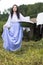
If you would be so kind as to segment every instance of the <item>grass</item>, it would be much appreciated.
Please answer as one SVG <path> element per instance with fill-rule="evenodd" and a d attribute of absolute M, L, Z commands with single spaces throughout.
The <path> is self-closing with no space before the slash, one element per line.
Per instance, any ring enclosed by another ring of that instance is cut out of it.
<path fill-rule="evenodd" d="M 0 65 L 43 65 L 43 39 L 41 39 L 41 40 L 36 42 L 36 41 L 29 40 L 28 42 L 24 41 L 22 42 L 22 46 L 20 50 L 15 52 L 8 51 L 3 48 L 3 41 L 1 37 L 2 29 L 3 26 L 5 22 L 0 22 Z"/>
<path fill-rule="evenodd" d="M 41 40 L 36 42 L 31 40 L 27 42 L 23 41 L 22 44 L 22 46 L 20 50 L 15 52 L 8 51 L 3 48 L 3 42 L 1 38 L 0 39 L 0 65 L 43 65 L 43 39 L 41 39 Z"/>

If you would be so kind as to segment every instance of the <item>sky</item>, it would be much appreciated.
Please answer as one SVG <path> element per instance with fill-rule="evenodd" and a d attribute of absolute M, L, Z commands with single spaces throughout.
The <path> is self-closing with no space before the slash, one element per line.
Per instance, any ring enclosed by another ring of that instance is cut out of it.
<path fill-rule="evenodd" d="M 19 6 L 20 5 L 24 4 L 29 5 L 27 4 L 32 4 L 40 2 L 43 2 L 43 0 L 0 0 L 0 11 L 2 12 L 6 9 L 10 8 L 11 7 L 15 4 Z"/>

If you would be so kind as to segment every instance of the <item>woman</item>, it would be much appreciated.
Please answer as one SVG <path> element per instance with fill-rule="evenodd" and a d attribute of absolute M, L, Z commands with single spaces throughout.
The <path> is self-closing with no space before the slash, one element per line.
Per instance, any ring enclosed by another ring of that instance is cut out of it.
<path fill-rule="evenodd" d="M 11 8 L 11 12 L 8 19 L 6 23 L 3 27 L 3 29 L 2 38 L 4 43 L 3 46 L 6 50 L 15 51 L 19 49 L 20 49 L 22 40 L 23 34 L 22 28 L 19 22 L 23 21 L 27 21 L 28 22 L 30 18 L 29 16 L 27 17 L 25 17 L 20 13 L 17 5 L 13 5 L 12 10 Z"/>

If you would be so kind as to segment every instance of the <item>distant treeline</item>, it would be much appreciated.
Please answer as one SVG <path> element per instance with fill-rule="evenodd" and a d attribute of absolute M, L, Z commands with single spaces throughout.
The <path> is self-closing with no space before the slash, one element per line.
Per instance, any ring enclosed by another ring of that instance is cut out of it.
<path fill-rule="evenodd" d="M 29 5 L 21 5 L 19 6 L 20 11 L 24 16 L 30 16 L 32 18 L 34 17 L 35 18 L 39 12 L 43 12 L 43 3 L 35 3 L 35 4 L 29 4 Z M 4 11 L 3 14 L 0 13 L 0 21 L 6 21 L 8 17 L 8 12 L 7 11 L 10 11 L 11 9 L 10 7 L 9 9 Z M 6 12 L 6 13 L 5 12 Z"/>

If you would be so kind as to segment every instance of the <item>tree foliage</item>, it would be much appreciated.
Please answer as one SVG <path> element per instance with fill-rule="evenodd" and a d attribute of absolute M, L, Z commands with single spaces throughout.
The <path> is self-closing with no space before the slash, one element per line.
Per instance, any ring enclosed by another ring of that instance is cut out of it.
<path fill-rule="evenodd" d="M 29 16 L 33 18 L 34 17 L 35 18 L 36 17 L 38 13 L 43 12 L 43 3 L 36 3 L 34 4 L 28 5 L 24 5 L 24 4 L 19 6 L 20 12 L 25 16 Z M 8 16 L 8 12 L 6 12 L 11 10 L 11 8 L 9 8 L 9 9 L 4 11 L 2 15 L 1 14 L 0 12 L 0 20 L 4 20 L 3 21 L 7 20 Z"/>

